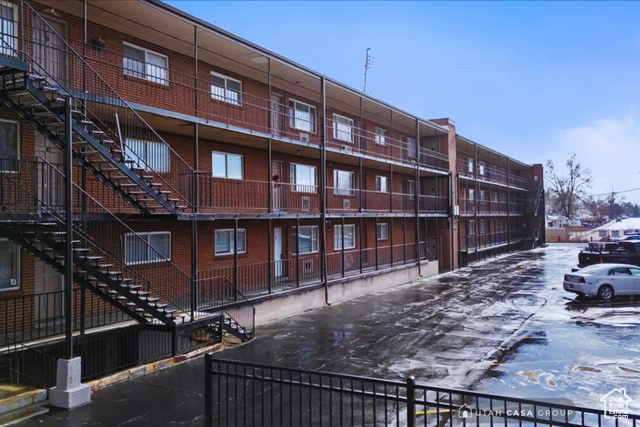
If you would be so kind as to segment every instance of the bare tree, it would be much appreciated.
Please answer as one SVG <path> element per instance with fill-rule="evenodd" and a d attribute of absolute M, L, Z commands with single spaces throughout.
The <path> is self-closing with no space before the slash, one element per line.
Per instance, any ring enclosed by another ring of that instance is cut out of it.
<path fill-rule="evenodd" d="M 581 166 L 575 153 L 565 162 L 566 170 L 566 174 L 557 169 L 552 160 L 547 160 L 545 175 L 545 181 L 548 187 L 548 191 L 552 197 L 552 201 L 560 213 L 572 220 L 578 204 L 586 196 L 586 190 L 590 187 L 592 179 L 590 170 Z"/>

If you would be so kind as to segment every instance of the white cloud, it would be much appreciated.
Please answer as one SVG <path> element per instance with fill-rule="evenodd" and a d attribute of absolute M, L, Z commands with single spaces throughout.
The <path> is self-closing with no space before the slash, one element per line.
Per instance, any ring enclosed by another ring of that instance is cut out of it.
<path fill-rule="evenodd" d="M 557 166 L 561 166 L 571 154 L 575 153 L 581 164 L 589 168 L 592 172 L 593 182 L 589 193 L 596 194 L 611 192 L 612 187 L 617 191 L 640 187 L 640 124 L 632 113 L 627 117 L 622 119 L 600 119 L 587 126 L 564 129 L 557 134 L 553 143 L 554 151 L 547 156 L 555 161 Z M 640 191 L 624 193 L 625 201 L 640 203 Z"/>

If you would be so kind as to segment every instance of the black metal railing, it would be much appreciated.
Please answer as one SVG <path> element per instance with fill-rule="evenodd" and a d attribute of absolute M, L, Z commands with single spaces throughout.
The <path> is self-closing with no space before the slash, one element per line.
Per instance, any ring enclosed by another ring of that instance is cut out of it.
<path fill-rule="evenodd" d="M 83 335 L 74 338 L 74 355 L 82 358 L 81 381 L 89 381 L 135 366 L 148 363 L 175 355 L 173 332 L 151 325 L 135 325 L 127 327 Z M 51 388 L 56 382 L 57 360 L 65 357 L 64 339 L 35 346 L 31 346 L 9 340 L 6 346 L 0 349 L 0 382 L 29 386 L 39 388 Z M 103 351 L 107 342 L 111 344 L 116 351 L 110 352 Z"/>
<path fill-rule="evenodd" d="M 351 375 L 295 369 L 217 359 L 211 353 L 205 357 L 205 423 L 206 427 L 219 426 L 277 425 L 281 426 L 324 425 L 410 426 L 499 426 L 515 425 L 560 426 L 613 426 L 624 425 L 635 426 L 640 424 L 640 415 L 628 414 L 626 419 L 612 419 L 604 411 L 575 406 L 567 399 L 532 400 L 417 384 L 412 376 L 401 382 Z"/>
<path fill-rule="evenodd" d="M 213 312 L 220 311 L 239 325 L 244 330 L 246 334 L 252 338 L 255 336 L 255 317 L 256 311 L 255 307 L 239 289 L 226 277 L 222 276 L 204 277 L 204 275 L 199 275 L 197 282 L 197 311 Z"/>
<path fill-rule="evenodd" d="M 64 303 L 64 290 L 27 295 L 0 298 L 0 346 L 7 345 L 12 342 L 19 343 L 65 334 Z M 85 289 L 77 287 L 73 291 L 74 317 L 73 321 L 74 331 L 84 334 L 87 329 L 123 322 L 130 320 L 129 316 Z"/>

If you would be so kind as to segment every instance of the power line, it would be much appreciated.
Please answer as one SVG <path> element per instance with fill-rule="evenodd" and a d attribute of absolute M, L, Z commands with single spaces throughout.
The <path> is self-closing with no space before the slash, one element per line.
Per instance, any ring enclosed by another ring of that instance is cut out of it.
<path fill-rule="evenodd" d="M 640 187 L 636 188 L 619 191 L 613 191 L 601 194 L 596 194 L 586 195 L 586 197 L 594 197 L 607 196 L 612 194 L 613 193 L 618 194 L 622 193 L 626 193 L 640 190 Z"/>

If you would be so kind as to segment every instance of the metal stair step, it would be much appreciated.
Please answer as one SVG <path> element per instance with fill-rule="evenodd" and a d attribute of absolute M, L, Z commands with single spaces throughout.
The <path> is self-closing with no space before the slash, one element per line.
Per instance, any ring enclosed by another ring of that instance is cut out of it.
<path fill-rule="evenodd" d="M 107 269 L 113 266 L 113 264 L 98 264 L 98 268 L 103 269 Z"/>

